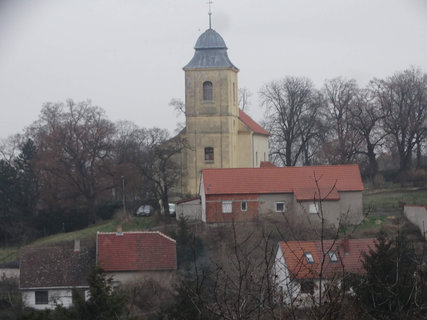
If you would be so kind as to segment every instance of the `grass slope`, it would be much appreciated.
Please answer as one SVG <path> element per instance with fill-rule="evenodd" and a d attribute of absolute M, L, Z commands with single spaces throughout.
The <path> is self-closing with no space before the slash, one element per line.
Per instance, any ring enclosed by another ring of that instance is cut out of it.
<path fill-rule="evenodd" d="M 45 237 L 28 244 L 28 246 L 52 246 L 71 241 L 75 239 L 79 239 L 82 241 L 94 242 L 96 237 L 96 232 L 113 232 L 117 230 L 118 222 L 115 218 L 107 221 L 103 221 L 95 225 L 87 227 L 88 228 L 66 233 L 60 233 Z M 122 224 L 123 231 L 131 231 L 146 230 L 152 228 L 155 224 L 155 217 L 144 217 L 142 218 L 132 218 Z M 17 245 L 12 247 L 4 247 L 0 248 L 0 264 L 8 263 L 18 260 L 19 248 Z"/>

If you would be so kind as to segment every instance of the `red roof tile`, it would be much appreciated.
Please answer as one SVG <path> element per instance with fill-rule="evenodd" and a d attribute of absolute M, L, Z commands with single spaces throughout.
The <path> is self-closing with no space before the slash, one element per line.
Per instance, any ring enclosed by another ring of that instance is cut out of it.
<path fill-rule="evenodd" d="M 239 110 L 239 119 L 254 132 L 260 134 L 269 136 L 271 134 L 267 131 L 257 123 L 248 115 L 243 111 L 240 108 Z"/>
<path fill-rule="evenodd" d="M 216 169 L 203 169 L 202 173 L 203 177 L 204 191 L 206 195 L 217 194 L 258 194 L 281 193 L 294 193 L 296 199 L 300 201 L 317 199 L 332 200 L 339 200 L 339 191 L 363 191 L 363 186 L 358 165 L 338 165 L 336 166 L 312 166 L 298 167 L 242 168 Z M 320 189 L 320 198 L 318 193 Z"/>
<path fill-rule="evenodd" d="M 177 268 L 176 245 L 176 241 L 159 232 L 142 231 L 140 232 L 107 233 L 97 233 L 97 263 L 106 271 L 144 271 L 167 270 L 174 270 Z"/>
<path fill-rule="evenodd" d="M 363 268 L 363 253 L 369 253 L 369 249 L 375 250 L 375 239 L 370 238 L 366 239 L 349 239 L 327 240 L 323 240 L 323 251 L 320 241 L 300 241 L 279 242 L 279 247 L 285 258 L 285 263 L 293 278 L 301 279 L 308 278 L 318 278 L 321 270 L 324 277 L 331 277 L 335 274 L 346 272 L 361 274 L 365 272 Z M 304 254 L 309 252 L 313 254 L 314 264 L 308 264 Z M 329 250 L 335 252 L 338 262 L 332 262 L 328 254 Z M 324 258 L 323 270 L 321 266 Z"/>

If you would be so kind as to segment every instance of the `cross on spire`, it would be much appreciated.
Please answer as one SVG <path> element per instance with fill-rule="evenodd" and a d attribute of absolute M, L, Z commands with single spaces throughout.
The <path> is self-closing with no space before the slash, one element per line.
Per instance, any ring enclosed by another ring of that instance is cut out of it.
<path fill-rule="evenodd" d="M 208 11 L 209 19 L 209 29 L 211 29 L 211 18 L 212 14 L 211 9 L 211 4 L 213 4 L 213 1 L 212 0 L 208 0 L 207 4 L 209 5 L 209 13 Z"/>

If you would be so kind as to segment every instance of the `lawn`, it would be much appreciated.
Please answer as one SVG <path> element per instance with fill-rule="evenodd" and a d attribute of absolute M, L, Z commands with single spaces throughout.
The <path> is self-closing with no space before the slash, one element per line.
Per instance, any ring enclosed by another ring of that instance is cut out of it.
<path fill-rule="evenodd" d="M 363 202 L 364 212 L 368 212 L 369 215 L 396 216 L 400 216 L 402 210 L 398 207 L 400 202 L 412 205 L 427 205 L 427 189 L 418 189 L 412 188 L 410 189 L 386 189 L 365 191 L 363 195 Z"/>

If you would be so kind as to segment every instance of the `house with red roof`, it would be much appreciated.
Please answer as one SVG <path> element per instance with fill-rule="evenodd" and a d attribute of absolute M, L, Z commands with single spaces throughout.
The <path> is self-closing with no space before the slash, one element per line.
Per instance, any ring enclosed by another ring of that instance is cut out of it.
<path fill-rule="evenodd" d="M 312 220 L 318 220 L 321 214 L 329 224 L 337 226 L 342 223 L 357 224 L 363 219 L 362 197 L 363 185 L 358 165 L 315 166 L 293 167 L 263 166 L 259 168 L 240 168 L 206 169 L 202 170 L 200 193 L 202 205 L 202 221 L 209 223 L 218 223 L 234 221 L 255 221 L 265 215 L 274 215 L 291 214 Z"/>
<path fill-rule="evenodd" d="M 123 283 L 136 282 L 151 279 L 158 281 L 166 285 L 170 285 L 174 277 L 177 267 L 176 241 L 173 239 L 158 231 L 134 231 L 130 232 L 97 232 L 97 263 L 107 274 L 113 278 L 113 283 Z"/>
<path fill-rule="evenodd" d="M 363 254 L 369 254 L 370 250 L 375 250 L 375 239 L 370 238 L 368 239 L 341 239 L 317 241 L 297 241 L 279 242 L 277 247 L 274 265 L 272 272 L 273 278 L 279 292 L 287 303 L 292 303 L 293 305 L 302 306 L 313 303 L 313 299 L 319 295 L 320 288 L 322 288 L 324 297 L 328 295 L 324 291 L 329 289 L 327 285 L 334 281 L 338 286 L 348 274 L 364 274 L 363 259 Z"/>

